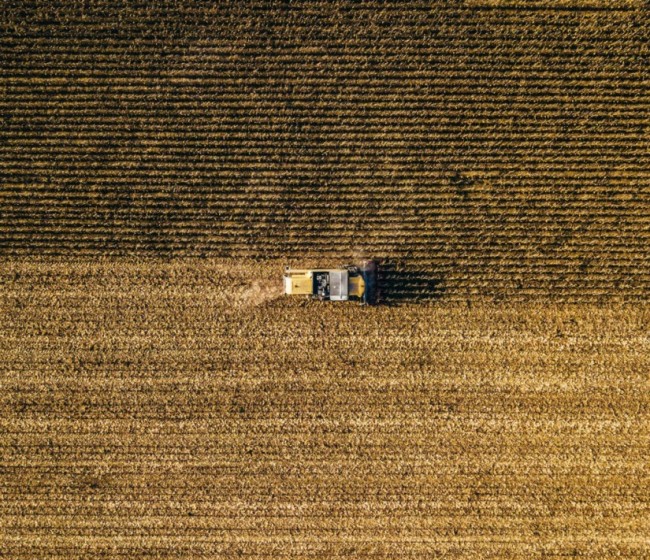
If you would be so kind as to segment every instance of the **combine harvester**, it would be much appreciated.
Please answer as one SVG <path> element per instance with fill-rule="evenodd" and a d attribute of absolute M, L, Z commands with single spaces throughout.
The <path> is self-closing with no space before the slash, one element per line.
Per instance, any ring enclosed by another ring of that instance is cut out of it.
<path fill-rule="evenodd" d="M 364 260 L 358 265 L 348 265 L 334 269 L 292 269 L 286 266 L 284 276 L 284 292 L 288 295 L 305 295 L 318 300 L 340 301 L 355 300 L 359 301 L 363 304 L 374 305 L 377 301 L 377 262 L 373 260 Z"/>

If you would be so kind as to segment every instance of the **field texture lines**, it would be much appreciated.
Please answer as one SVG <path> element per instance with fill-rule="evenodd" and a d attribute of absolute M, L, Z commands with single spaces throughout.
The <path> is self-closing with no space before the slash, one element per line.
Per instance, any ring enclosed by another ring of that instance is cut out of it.
<path fill-rule="evenodd" d="M 13 560 L 100 558 L 432 558 L 646 557 L 650 548 L 650 350 L 648 305 L 474 304 L 440 303 L 369 308 L 285 299 L 279 292 L 278 263 L 244 266 L 225 260 L 148 261 L 31 259 L 4 263 L 0 275 L 0 453 L 0 551 Z"/>
<path fill-rule="evenodd" d="M 133 254 L 273 258 L 349 258 L 357 253 L 399 261 L 414 274 L 434 273 L 438 293 L 453 297 L 552 297 L 563 300 L 594 302 L 610 296 L 633 301 L 647 297 L 650 280 L 650 178 L 648 62 L 650 39 L 648 2 L 604 1 L 521 1 L 503 2 L 198 2 L 5 2 L 1 20 L 0 255 Z"/>
<path fill-rule="evenodd" d="M 650 5 L 644 0 L 217 1 L 5 1 L 0 3 L 0 559 L 33 560 L 284 558 L 649 559 L 650 549 Z M 379 259 L 380 306 L 336 305 L 282 296 L 282 267 L 334 267 L 363 258 Z"/>

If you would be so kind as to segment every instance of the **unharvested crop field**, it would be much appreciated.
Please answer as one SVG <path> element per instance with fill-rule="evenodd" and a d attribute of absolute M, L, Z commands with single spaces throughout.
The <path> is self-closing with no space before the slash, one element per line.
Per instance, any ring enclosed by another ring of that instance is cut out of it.
<path fill-rule="evenodd" d="M 650 5 L 641 0 L 222 1 L 0 0 L 0 558 L 11 560 L 285 558 L 650 558 Z M 364 256 L 380 259 L 381 306 L 329 305 L 281 296 L 282 266 L 335 266 Z"/>
<path fill-rule="evenodd" d="M 0 253 L 7 255 L 91 253 L 302 258 L 307 254 L 343 258 L 359 253 L 401 261 L 413 273 L 433 275 L 439 294 L 544 297 L 593 302 L 613 295 L 630 300 L 646 297 L 650 286 L 650 169 L 648 68 L 650 33 L 648 2 L 620 0 L 314 2 L 310 1 L 120 2 L 5 1 L 0 18 L 1 116 L 0 171 Z"/>
<path fill-rule="evenodd" d="M 4 262 L 0 274 L 0 483 L 0 550 L 5 558 L 287 558 L 544 558 L 548 557 L 647 558 L 650 551 L 650 308 L 649 304 L 604 306 L 555 304 L 433 303 L 368 308 L 287 299 L 279 294 L 281 262 L 242 265 L 236 260 L 153 261 L 32 259 Z"/>

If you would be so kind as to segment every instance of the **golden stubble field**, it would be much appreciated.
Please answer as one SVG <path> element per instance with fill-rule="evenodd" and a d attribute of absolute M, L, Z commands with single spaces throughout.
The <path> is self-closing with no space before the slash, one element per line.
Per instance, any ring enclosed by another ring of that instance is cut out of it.
<path fill-rule="evenodd" d="M 647 558 L 650 551 L 649 304 L 613 304 L 606 306 L 531 303 L 435 302 L 367 308 L 284 299 L 280 294 L 281 261 L 243 264 L 237 260 L 15 259 L 3 259 L 0 277 L 0 556 L 11 560 L 54 558 L 231 558 L 235 557 L 312 558 L 541 558 L 546 557 Z"/>

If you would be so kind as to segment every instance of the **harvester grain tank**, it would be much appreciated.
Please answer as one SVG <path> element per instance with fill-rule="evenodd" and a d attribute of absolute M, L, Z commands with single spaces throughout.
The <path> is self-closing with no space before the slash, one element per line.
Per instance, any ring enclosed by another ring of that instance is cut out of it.
<path fill-rule="evenodd" d="M 333 301 L 339 301 L 356 300 L 362 303 L 371 305 L 377 303 L 377 262 L 373 260 L 365 260 L 356 265 L 347 265 L 332 269 L 292 269 L 286 266 L 284 276 L 284 292 L 288 295 L 301 295 L 310 296 L 314 299 Z"/>

